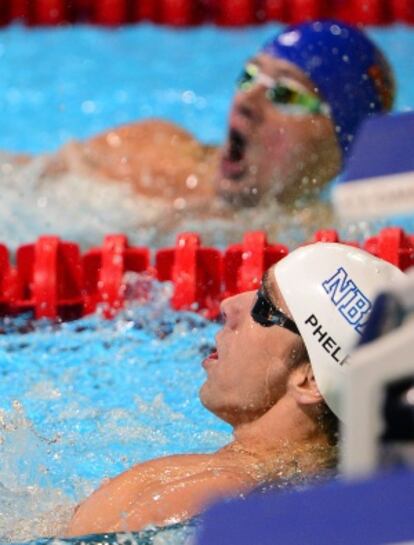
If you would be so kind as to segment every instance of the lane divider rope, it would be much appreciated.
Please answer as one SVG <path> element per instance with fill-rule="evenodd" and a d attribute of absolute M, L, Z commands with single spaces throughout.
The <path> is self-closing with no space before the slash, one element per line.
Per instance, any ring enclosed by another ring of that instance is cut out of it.
<path fill-rule="evenodd" d="M 275 21 L 285 23 L 297 23 L 317 18 L 332 18 L 355 24 L 370 25 L 383 25 L 395 22 L 399 23 L 414 24 L 414 0 L 0 0 L 0 25 L 8 24 L 16 20 L 22 21 L 29 25 L 57 25 L 80 22 L 85 22 L 107 26 L 116 26 L 145 21 L 179 27 L 186 27 L 204 23 L 214 23 L 221 26 L 236 27 Z"/>
<path fill-rule="evenodd" d="M 100 307 L 104 318 L 112 318 L 126 303 L 126 287 L 125 272 L 145 273 L 145 278 L 154 278 L 161 282 L 171 281 L 173 285 L 171 305 L 175 310 L 191 310 L 199 312 L 212 320 L 220 314 L 220 302 L 225 298 L 245 291 L 257 289 L 264 273 L 269 267 L 287 255 L 289 250 L 285 245 L 269 243 L 265 231 L 246 232 L 240 243 L 230 245 L 224 250 L 203 246 L 200 235 L 196 233 L 179 233 L 174 247 L 160 249 L 154 252 L 146 247 L 130 246 L 127 237 L 122 234 L 107 235 L 101 247 L 91 248 L 82 255 L 78 245 L 55 236 L 42 236 L 34 243 L 22 245 L 17 250 L 13 265 L 6 245 L 0 243 L 0 316 L 7 316 L 29 311 L 36 319 L 42 318 L 67 320 L 75 319 L 94 312 Z M 374 255 L 390 262 L 404 270 L 414 265 L 414 236 L 397 227 L 383 228 L 376 236 L 368 237 L 361 245 L 356 241 L 341 241 L 336 230 L 321 230 L 316 232 L 310 242 L 340 242 L 363 248 Z"/>

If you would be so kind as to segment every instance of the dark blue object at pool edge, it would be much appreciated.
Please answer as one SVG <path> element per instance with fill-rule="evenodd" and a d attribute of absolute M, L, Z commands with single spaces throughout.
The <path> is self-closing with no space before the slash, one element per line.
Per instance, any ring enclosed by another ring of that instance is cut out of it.
<path fill-rule="evenodd" d="M 366 121 L 357 135 L 341 182 L 350 182 L 363 179 L 397 174 L 414 171 L 414 113 L 405 113 L 374 117 Z"/>
<path fill-rule="evenodd" d="M 380 475 L 362 482 L 348 483 L 340 481 L 335 481 L 302 491 L 295 491 L 250 497 L 245 500 L 236 499 L 214 506 L 205 514 L 197 545 L 372 545 L 396 544 L 414 540 L 414 472 L 401 471 Z"/>

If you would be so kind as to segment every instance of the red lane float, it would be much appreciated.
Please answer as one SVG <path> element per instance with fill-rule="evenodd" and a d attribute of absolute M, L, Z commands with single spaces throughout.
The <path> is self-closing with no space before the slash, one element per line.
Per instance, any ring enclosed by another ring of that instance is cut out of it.
<path fill-rule="evenodd" d="M 157 0 L 130 0 L 130 6 L 131 20 L 134 22 L 143 21 L 147 21 L 158 22 L 159 16 L 159 6 Z"/>
<path fill-rule="evenodd" d="M 346 22 L 350 22 L 352 18 L 352 1 L 348 0 L 332 0 L 331 9 L 332 17 L 335 19 Z"/>
<path fill-rule="evenodd" d="M 345 241 L 341 240 L 337 231 L 333 229 L 323 229 L 315 232 L 311 242 L 323 242 L 340 243 L 359 248 L 360 246 L 359 242 L 355 241 Z"/>
<path fill-rule="evenodd" d="M 322 229 L 324 230 L 320 230 L 316 231 L 312 239 L 312 242 L 340 242 L 340 240 L 339 235 L 337 231 L 333 229 Z"/>
<path fill-rule="evenodd" d="M 107 318 L 111 318 L 124 305 L 125 297 L 125 290 L 124 275 L 126 271 L 139 273 L 145 272 L 151 273 L 149 249 L 141 247 L 129 247 L 127 237 L 123 235 L 107 235 L 102 247 L 90 249 L 83 257 L 82 261 L 84 278 L 85 304 L 85 313 L 94 312 L 99 304 L 103 304 L 103 315 Z"/>
<path fill-rule="evenodd" d="M 28 4 L 28 8 L 26 12 L 26 21 L 31 25 L 57 25 L 69 22 L 69 5 L 67 0 L 31 0 Z"/>
<path fill-rule="evenodd" d="M 264 272 L 272 265 L 288 254 L 288 248 L 281 244 L 269 245 L 264 231 L 245 233 L 242 244 L 235 244 L 230 246 L 225 253 L 223 263 L 223 276 L 225 296 L 230 296 L 245 291 L 257 289 L 260 285 Z"/>
<path fill-rule="evenodd" d="M 28 12 L 28 4 L 27 0 L 9 0 L 9 5 L 8 7 L 10 19 L 13 20 L 17 19 L 24 20 L 26 19 Z M 3 3 L 7 10 L 7 2 L 3 2 Z"/>
<path fill-rule="evenodd" d="M 100 25 L 107 26 L 118 26 L 128 22 L 127 0 L 93 0 L 92 7 L 92 21 Z"/>
<path fill-rule="evenodd" d="M 9 24 L 11 20 L 10 7 L 7 2 L 0 2 L 0 27 Z"/>
<path fill-rule="evenodd" d="M 160 22 L 166 24 L 173 26 L 179 26 L 181 27 L 190 26 L 196 23 L 196 2 L 193 0 L 159 0 L 160 4 Z"/>
<path fill-rule="evenodd" d="M 407 236 L 402 229 L 395 227 L 391 227 L 382 229 L 378 236 L 371 237 L 365 241 L 364 248 L 371 253 L 397 266 L 403 271 L 414 265 L 414 242 L 413 237 Z"/>
<path fill-rule="evenodd" d="M 393 20 L 408 23 L 414 23 L 414 0 L 0 0 L 0 24 L 5 24 L 13 19 L 23 19 L 32 24 L 59 24 L 69 21 L 89 21 L 108 26 L 115 26 L 131 22 L 147 20 L 175 26 L 189 26 L 202 21 L 213 21 L 222 26 L 242 26 L 260 22 L 277 21 L 294 23 L 317 18 L 334 18 L 357 24 L 379 25 L 389 23 Z"/>
<path fill-rule="evenodd" d="M 57 319 L 55 318 L 70 319 L 81 317 L 83 313 L 82 280 L 82 272 L 79 248 L 77 244 L 66 242 L 61 242 L 58 237 L 46 236 L 39 238 L 36 243 L 22 246 L 18 249 L 16 254 L 17 272 L 15 293 L 12 307 L 18 311 L 32 311 L 37 319 L 42 318 Z"/>
<path fill-rule="evenodd" d="M 390 14 L 389 3 L 382 0 L 352 0 L 349 13 L 348 14 L 348 21 L 354 24 L 371 25 L 381 25 L 390 22 Z"/>
<path fill-rule="evenodd" d="M 230 245 L 224 254 L 214 248 L 203 248 L 199 234 L 185 233 L 178 236 L 176 247 L 157 250 L 155 257 L 155 271 L 150 264 L 150 252 L 148 248 L 130 247 L 125 235 L 110 235 L 105 238 L 102 247 L 92 248 L 81 258 L 78 246 L 52 236 L 40 237 L 36 243 L 19 247 L 16 254 L 16 268 L 11 268 L 7 248 L 0 244 L 0 312 L 4 314 L 29 311 L 37 318 L 62 319 L 73 319 L 94 311 L 98 304 L 102 306 L 104 316 L 111 319 L 125 304 L 125 273 L 129 271 L 138 273 L 145 272 L 161 281 L 173 281 L 174 289 L 171 305 L 174 309 L 199 311 L 208 318 L 215 318 L 219 313 L 220 302 L 224 298 L 244 291 L 257 289 L 264 273 L 268 268 L 288 254 L 288 248 L 281 244 L 269 244 L 265 232 L 245 232 L 242 243 Z M 401 228 L 385 228 L 376 236 L 368 238 L 363 244 L 364 249 L 404 270 L 414 265 L 414 236 L 406 234 Z M 311 242 L 338 242 L 358 246 L 357 242 L 341 240 L 336 230 L 326 229 L 315 232 Z M 148 283 L 143 281 L 134 296 L 144 300 Z"/>
<path fill-rule="evenodd" d="M 410 24 L 414 24 L 414 0 L 391 0 L 391 15 L 394 20 Z"/>
<path fill-rule="evenodd" d="M 196 0 L 196 18 L 198 23 L 205 22 L 209 23 L 214 22 L 216 18 L 217 6 L 217 0 Z"/>
<path fill-rule="evenodd" d="M 255 0 L 222 0 L 218 2 L 216 10 L 216 23 L 222 26 L 241 26 L 253 24 L 255 21 Z"/>
<path fill-rule="evenodd" d="M 288 0 L 264 0 L 263 8 L 264 16 L 264 21 L 270 21 L 289 22 L 290 18 L 290 13 Z"/>
<path fill-rule="evenodd" d="M 93 11 L 93 4 L 94 0 L 71 0 L 70 6 L 70 10 L 72 15 L 72 19 L 75 21 L 84 22 L 94 20 L 92 15 Z"/>
<path fill-rule="evenodd" d="M 327 2 L 324 0 L 291 0 L 290 5 L 290 22 L 294 24 L 300 23 L 306 21 L 327 17 L 329 12 Z"/>
<path fill-rule="evenodd" d="M 171 303 L 175 310 L 199 310 L 208 318 L 216 318 L 220 311 L 219 307 L 221 290 L 222 266 L 222 256 L 219 250 L 212 248 L 205 248 L 201 246 L 200 235 L 192 233 L 184 233 L 178 236 L 175 248 L 161 249 L 156 254 L 156 268 L 159 281 L 174 281 L 174 291 Z"/>

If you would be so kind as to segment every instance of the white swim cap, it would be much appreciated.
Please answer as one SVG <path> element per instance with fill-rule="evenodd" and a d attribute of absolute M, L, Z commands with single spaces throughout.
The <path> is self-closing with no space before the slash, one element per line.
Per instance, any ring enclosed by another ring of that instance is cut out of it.
<path fill-rule="evenodd" d="M 362 250 L 338 243 L 317 243 L 298 248 L 275 265 L 274 272 L 276 281 L 306 346 L 319 390 L 331 410 L 342 420 L 341 392 L 344 375 L 350 363 L 350 353 L 357 344 L 370 313 L 375 296 L 393 282 L 404 275 L 397 267 Z"/>

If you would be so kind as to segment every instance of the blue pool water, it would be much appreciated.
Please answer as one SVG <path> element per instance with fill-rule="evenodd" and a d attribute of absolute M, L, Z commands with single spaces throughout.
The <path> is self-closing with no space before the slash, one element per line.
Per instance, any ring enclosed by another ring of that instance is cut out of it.
<path fill-rule="evenodd" d="M 176 452 L 199 452 L 218 448 L 229 439 L 229 429 L 202 408 L 197 396 L 204 374 L 200 363 L 211 351 L 218 326 L 193 314 L 172 312 L 169 307 L 170 286 L 153 284 L 152 300 L 143 306 L 133 305 L 113 321 L 104 321 L 98 315 L 67 324 L 54 325 L 47 322 L 32 325 L 26 317 L 12 321 L 5 320 L 0 325 L 0 508 L 0 543 L 9 537 L 20 540 L 41 534 L 48 535 L 61 528 L 75 502 L 97 487 L 104 477 L 117 474 L 139 461 Z"/>
<path fill-rule="evenodd" d="M 212 345 L 218 326 L 193 315 L 173 313 L 168 307 L 168 285 L 155 287 L 154 301 L 143 306 L 134 306 L 111 323 L 94 316 L 70 324 L 31 323 L 24 319 L 0 323 L 0 543 L 21 541 L 57 532 L 63 527 L 74 504 L 98 485 L 104 476 L 113 475 L 141 460 L 175 452 L 215 450 L 229 439 L 229 429 L 203 410 L 196 395 L 204 374 L 199 364 Z M 29 31 L 17 26 L 0 31 L 0 109 L 1 113 L 0 149 L 35 153 L 52 151 L 71 138 L 83 138 L 114 125 L 151 116 L 167 118 L 182 125 L 207 142 L 221 142 L 234 82 L 243 61 L 278 27 L 274 26 L 228 31 L 207 27 L 183 31 L 141 26 L 112 31 L 84 27 Z M 12 246 L 38 233 L 59 227 L 59 234 L 88 244 L 96 239 L 86 236 L 96 225 L 98 213 L 79 235 L 77 228 L 84 218 L 82 206 L 77 204 L 66 223 L 61 216 L 62 208 L 44 210 L 49 194 L 37 199 L 38 216 L 27 213 L 31 201 L 31 170 L 24 173 L 24 184 L 16 189 L 12 183 L 2 192 L 1 225 L 2 238 Z M 399 89 L 397 108 L 402 110 L 414 107 L 414 74 L 411 69 L 414 33 L 403 26 L 370 31 L 387 52 L 395 68 Z M 123 226 L 109 212 L 113 197 L 109 194 L 97 234 Z M 146 243 L 145 234 L 131 229 L 129 234 Z M 181 534 L 162 543 L 183 542 Z M 65 194 L 65 209 L 70 204 Z"/>

